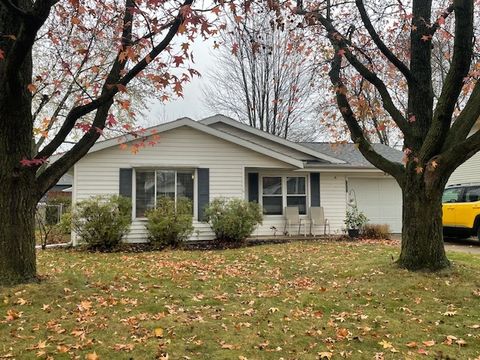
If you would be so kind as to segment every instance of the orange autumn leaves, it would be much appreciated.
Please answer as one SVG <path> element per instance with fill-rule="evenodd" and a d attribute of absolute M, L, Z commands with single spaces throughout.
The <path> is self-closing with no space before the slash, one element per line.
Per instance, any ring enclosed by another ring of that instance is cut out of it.
<path fill-rule="evenodd" d="M 10 355 L 16 358 L 76 358 L 80 359 L 143 358 L 147 354 L 159 359 L 175 359 L 184 355 L 191 358 L 268 359 L 288 358 L 315 359 L 364 359 L 429 358 L 441 352 L 449 356 L 475 359 L 476 342 L 480 333 L 480 320 L 476 311 L 480 295 L 476 282 L 480 273 L 478 266 L 462 262 L 453 274 L 441 275 L 409 273 L 393 269 L 389 255 L 399 247 L 395 242 L 362 241 L 357 243 L 316 241 L 260 246 L 218 251 L 175 251 L 101 254 L 78 251 L 48 251 L 39 253 L 39 270 L 45 277 L 41 283 L 17 287 L 2 293 L 0 308 L 0 343 L 8 343 L 11 349 L 0 348 L 0 356 Z M 398 280 L 392 285 L 393 275 Z"/>

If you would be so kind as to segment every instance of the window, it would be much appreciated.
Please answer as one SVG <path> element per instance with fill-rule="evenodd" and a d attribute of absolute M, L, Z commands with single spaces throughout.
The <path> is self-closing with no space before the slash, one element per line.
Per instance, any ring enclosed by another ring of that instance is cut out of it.
<path fill-rule="evenodd" d="M 473 187 L 469 187 L 466 189 L 465 196 L 466 202 L 473 202 L 480 201 L 480 186 L 477 186 Z"/>
<path fill-rule="evenodd" d="M 143 217 L 146 211 L 154 208 L 155 204 L 155 172 L 143 172 L 136 171 L 136 217 Z"/>
<path fill-rule="evenodd" d="M 444 191 L 442 198 L 442 203 L 457 203 L 462 201 L 461 198 L 463 188 L 449 188 Z"/>
<path fill-rule="evenodd" d="M 262 177 L 262 201 L 264 214 L 269 215 L 283 215 L 283 208 L 287 206 L 298 206 L 300 214 L 306 214 L 306 177 L 290 177 L 270 176 Z"/>
<path fill-rule="evenodd" d="M 264 213 L 268 215 L 281 215 L 283 212 L 283 205 L 282 182 L 282 177 L 262 177 L 263 201 L 263 205 Z"/>
<path fill-rule="evenodd" d="M 300 214 L 306 214 L 306 181 L 305 177 L 287 177 L 286 183 L 287 185 L 287 206 L 298 206 Z"/>
<path fill-rule="evenodd" d="M 154 208 L 158 197 L 170 197 L 176 199 L 183 197 L 189 198 L 193 202 L 194 195 L 193 190 L 194 186 L 193 175 L 193 171 L 159 170 L 136 170 L 136 199 L 135 203 L 136 217 L 144 217 L 146 211 Z"/>

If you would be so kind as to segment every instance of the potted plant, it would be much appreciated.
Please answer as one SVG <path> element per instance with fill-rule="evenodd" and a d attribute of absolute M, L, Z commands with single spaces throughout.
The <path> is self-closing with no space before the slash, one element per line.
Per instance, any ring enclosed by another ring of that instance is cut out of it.
<path fill-rule="evenodd" d="M 368 219 L 363 212 L 359 211 L 356 205 L 353 205 L 347 210 L 346 215 L 344 222 L 347 228 L 348 233 L 351 238 L 358 238 L 360 230 L 368 221 Z"/>

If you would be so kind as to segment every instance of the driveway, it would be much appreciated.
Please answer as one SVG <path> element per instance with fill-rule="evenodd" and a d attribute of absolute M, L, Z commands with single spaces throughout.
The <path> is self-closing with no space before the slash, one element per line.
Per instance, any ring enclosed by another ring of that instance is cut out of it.
<path fill-rule="evenodd" d="M 459 239 L 450 238 L 446 237 L 445 239 L 445 247 L 446 251 L 454 251 L 466 253 L 471 254 L 480 254 L 480 242 L 477 238 Z M 401 240 L 401 234 L 392 234 L 392 239 Z"/>
<path fill-rule="evenodd" d="M 445 249 L 448 251 L 457 251 L 472 254 L 480 254 L 480 241 L 476 238 L 472 238 L 466 239 L 459 239 L 445 238 Z"/>

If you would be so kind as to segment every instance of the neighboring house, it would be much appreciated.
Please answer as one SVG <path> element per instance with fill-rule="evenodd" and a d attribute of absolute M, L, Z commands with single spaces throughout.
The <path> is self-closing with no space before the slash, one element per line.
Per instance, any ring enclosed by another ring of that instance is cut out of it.
<path fill-rule="evenodd" d="M 457 168 L 455 172 L 451 176 L 448 182 L 449 185 L 453 184 L 476 183 L 480 183 L 480 152 L 478 152 L 463 164 Z M 480 130 L 480 121 L 477 121 L 476 125 L 475 125 L 470 134 L 471 135 L 476 132 Z"/>
<path fill-rule="evenodd" d="M 72 194 L 73 176 L 67 173 L 62 176 L 59 180 L 56 185 L 51 188 L 42 198 L 39 203 L 47 202 L 54 199 L 64 199 L 70 201 Z"/>
<path fill-rule="evenodd" d="M 356 201 L 373 223 L 388 223 L 394 232 L 401 232 L 401 190 L 394 180 L 367 162 L 353 144 L 332 145 L 323 143 L 294 143 L 240 123 L 219 114 L 198 122 L 184 118 L 152 128 L 161 138 L 154 146 L 142 148 L 136 155 L 119 147 L 122 137 L 97 143 L 74 167 L 73 202 L 101 194 L 119 194 L 133 198 L 133 222 L 127 240 L 131 242 L 146 241 L 144 212 L 155 205 L 157 195 L 184 196 L 192 199 L 194 207 L 194 232 L 190 239 L 212 239 L 214 235 L 208 224 L 204 222 L 203 208 L 212 199 L 218 197 L 232 198 L 236 197 L 259 202 L 265 213 L 263 225 L 259 226 L 254 235 L 273 235 L 272 226 L 278 229 L 277 234 L 282 232 L 285 224 L 283 213 L 286 206 L 298 206 L 303 217 L 307 216 L 310 206 L 323 206 L 326 218 L 330 221 L 332 232 L 341 233 L 348 200 Z M 378 151 L 391 160 L 401 162 L 402 152 L 381 145 L 375 145 Z M 122 141 L 138 141 L 131 137 Z"/>

